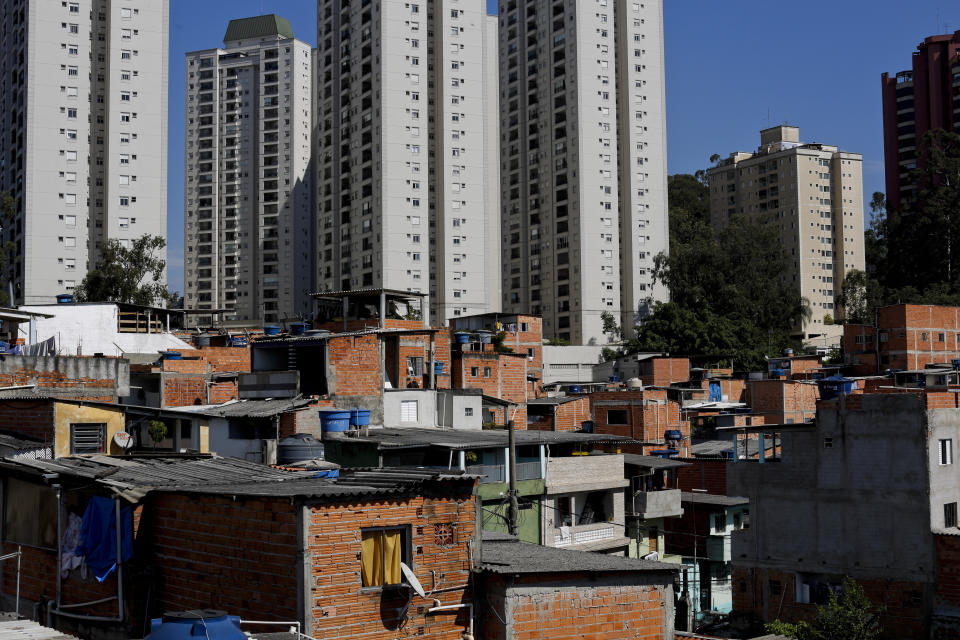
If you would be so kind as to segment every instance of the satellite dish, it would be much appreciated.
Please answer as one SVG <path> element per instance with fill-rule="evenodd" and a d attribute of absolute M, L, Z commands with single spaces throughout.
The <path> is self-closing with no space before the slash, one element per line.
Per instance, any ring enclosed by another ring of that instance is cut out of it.
<path fill-rule="evenodd" d="M 411 568 L 401 561 L 400 566 L 401 570 L 409 586 L 422 598 L 426 599 L 426 595 L 421 584 Z"/>
<path fill-rule="evenodd" d="M 124 431 L 119 431 L 113 436 L 113 440 L 116 445 L 122 449 L 129 449 L 133 446 L 134 442 L 132 436 L 128 433 Z"/>

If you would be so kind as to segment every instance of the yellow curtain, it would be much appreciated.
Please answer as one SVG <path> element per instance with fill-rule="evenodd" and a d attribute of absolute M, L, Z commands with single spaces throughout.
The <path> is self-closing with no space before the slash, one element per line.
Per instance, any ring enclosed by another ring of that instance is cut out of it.
<path fill-rule="evenodd" d="M 361 566 L 362 572 L 362 585 L 366 587 L 383 585 L 383 574 L 382 559 L 383 555 L 382 540 L 382 535 L 378 532 L 370 532 L 362 534 Z"/>
<path fill-rule="evenodd" d="M 401 536 L 399 531 L 386 531 L 382 533 L 383 537 L 384 556 L 383 577 L 383 584 L 399 584 L 402 580 L 400 565 L 402 558 Z"/>

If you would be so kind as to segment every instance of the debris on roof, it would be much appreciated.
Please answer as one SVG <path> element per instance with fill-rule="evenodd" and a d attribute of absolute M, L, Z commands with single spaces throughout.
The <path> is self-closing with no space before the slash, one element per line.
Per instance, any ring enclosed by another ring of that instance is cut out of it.
<path fill-rule="evenodd" d="M 487 571 L 504 574 L 542 573 L 597 572 L 674 572 L 679 570 L 680 565 L 611 555 L 603 553 L 556 548 L 514 541 L 489 541 L 485 539 L 482 548 L 482 568 Z"/>

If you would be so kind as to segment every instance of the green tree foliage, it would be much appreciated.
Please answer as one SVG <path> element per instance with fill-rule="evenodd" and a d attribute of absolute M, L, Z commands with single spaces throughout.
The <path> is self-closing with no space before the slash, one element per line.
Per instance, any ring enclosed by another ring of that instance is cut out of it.
<path fill-rule="evenodd" d="M 708 187 L 695 176 L 671 176 L 668 183 L 670 208 L 670 254 L 659 254 L 655 260 L 654 277 L 669 287 L 671 294 L 670 302 L 657 304 L 652 315 L 638 328 L 637 337 L 628 344 L 628 351 L 667 351 L 675 353 L 733 357 L 738 367 L 763 367 L 763 356 L 790 344 L 789 334 L 792 326 L 810 312 L 784 275 L 790 272 L 791 264 L 784 252 L 777 225 L 771 217 L 732 216 L 719 235 L 712 231 L 708 217 Z"/>
<path fill-rule="evenodd" d="M 883 193 L 873 193 L 870 222 L 865 232 L 866 272 L 852 271 L 848 273 L 841 288 L 840 302 L 845 308 L 844 321 L 853 323 L 872 322 L 875 308 L 884 305 L 903 303 L 960 305 L 960 135 L 942 130 L 931 130 L 921 138 L 918 156 L 921 160 L 910 177 L 918 186 L 917 199 L 903 203 L 900 210 L 888 207 Z"/>
<path fill-rule="evenodd" d="M 621 329 L 614 315 L 608 311 L 601 312 L 602 330 L 604 334 L 608 335 L 611 341 L 619 340 L 621 336 Z"/>
<path fill-rule="evenodd" d="M 767 633 L 782 635 L 800 640 L 873 640 L 878 637 L 881 631 L 878 620 L 881 609 L 875 607 L 865 594 L 861 586 L 850 578 L 844 578 L 842 594 L 831 592 L 827 605 L 817 607 L 817 612 L 812 622 L 786 623 L 778 620 L 765 626 Z"/>
<path fill-rule="evenodd" d="M 153 254 L 166 246 L 165 240 L 158 236 L 144 235 L 134 240 L 129 248 L 125 247 L 116 240 L 108 240 L 96 269 L 89 271 L 75 291 L 76 300 L 80 302 L 122 302 L 147 306 L 176 303 L 177 295 L 169 292 L 162 281 L 165 261 Z"/>

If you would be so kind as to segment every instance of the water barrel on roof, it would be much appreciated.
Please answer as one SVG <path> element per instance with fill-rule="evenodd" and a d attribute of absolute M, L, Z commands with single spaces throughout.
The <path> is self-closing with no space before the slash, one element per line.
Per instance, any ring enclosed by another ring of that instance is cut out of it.
<path fill-rule="evenodd" d="M 854 380 L 845 378 L 839 375 L 836 375 L 824 378 L 817 381 L 820 393 L 821 400 L 829 400 L 837 397 L 841 395 L 847 395 L 851 393 L 856 383 Z"/>
<path fill-rule="evenodd" d="M 481 344 L 490 344 L 492 341 L 492 332 L 488 330 L 482 330 L 477 330 L 476 334 Z"/>
<path fill-rule="evenodd" d="M 455 343 L 460 344 L 468 344 L 469 342 L 470 336 L 469 332 L 458 331 L 454 333 Z"/>
<path fill-rule="evenodd" d="M 295 322 L 290 324 L 290 333 L 294 336 L 300 336 L 304 335 L 307 329 L 310 328 L 310 324 L 305 322 Z"/>
<path fill-rule="evenodd" d="M 316 440 L 309 434 L 298 433 L 286 438 L 280 441 L 277 447 L 277 458 L 278 464 L 286 464 L 309 460 L 324 460 L 324 446 L 322 442 Z"/>
<path fill-rule="evenodd" d="M 60 294 L 56 296 L 57 304 L 70 304 L 74 303 L 74 294 Z"/>
<path fill-rule="evenodd" d="M 279 335 L 280 331 L 280 327 L 277 325 L 264 325 L 263 331 L 265 336 L 274 336 Z"/>
<path fill-rule="evenodd" d="M 336 438 L 342 436 L 349 428 L 351 413 L 349 409 L 320 409 L 319 414 L 321 425 L 321 431 L 324 438 L 332 437 Z"/>
<path fill-rule="evenodd" d="M 247 636 L 239 628 L 240 618 L 236 616 L 228 616 L 224 611 L 209 609 L 178 612 L 170 612 L 164 613 L 162 618 L 152 619 L 151 624 L 151 634 L 146 637 L 152 640 L 193 640 L 198 637 L 207 640 L 246 640 Z"/>

